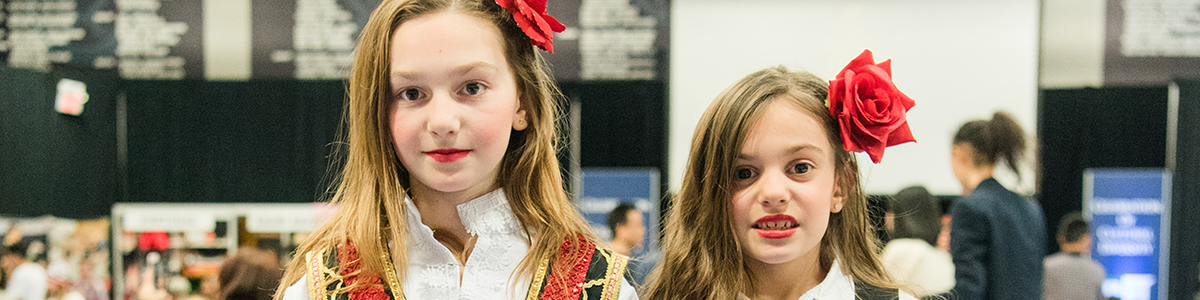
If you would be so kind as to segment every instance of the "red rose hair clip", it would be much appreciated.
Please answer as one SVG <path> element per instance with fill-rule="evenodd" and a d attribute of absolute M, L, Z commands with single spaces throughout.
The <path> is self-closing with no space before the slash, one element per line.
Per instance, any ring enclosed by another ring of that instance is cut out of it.
<path fill-rule="evenodd" d="M 830 81 L 828 105 L 830 112 L 839 124 L 844 150 L 856 152 L 866 152 L 874 163 L 881 162 L 885 147 L 916 141 L 907 123 L 906 112 L 916 104 L 913 100 L 898 90 L 891 78 L 890 59 L 876 64 L 869 50 L 865 50 Z"/>
<path fill-rule="evenodd" d="M 554 32 L 562 32 L 566 27 L 546 12 L 547 4 L 547 0 L 494 0 L 498 5 L 508 10 L 512 13 L 514 20 L 527 36 L 531 38 L 533 44 L 548 52 L 553 53 L 553 48 L 552 41 Z"/>

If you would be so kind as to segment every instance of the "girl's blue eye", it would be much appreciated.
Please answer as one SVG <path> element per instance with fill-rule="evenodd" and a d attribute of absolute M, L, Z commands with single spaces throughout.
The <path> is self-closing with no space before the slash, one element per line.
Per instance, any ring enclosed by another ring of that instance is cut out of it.
<path fill-rule="evenodd" d="M 398 93 L 397 97 L 402 100 L 409 100 L 407 101 L 417 100 L 421 98 L 422 94 L 420 90 L 415 88 L 409 88 L 402 90 Z"/>
<path fill-rule="evenodd" d="M 464 93 L 468 95 L 477 95 L 481 93 L 483 91 L 484 87 L 481 83 L 477 82 L 472 82 L 465 85 L 464 89 Z"/>
<path fill-rule="evenodd" d="M 808 173 L 811 169 L 811 165 L 807 163 L 800 163 L 795 165 L 793 171 L 797 174 L 803 174 Z"/>
<path fill-rule="evenodd" d="M 737 179 L 742 180 L 748 179 L 752 177 L 753 177 L 754 173 L 752 170 L 745 168 L 741 169 L 736 170 L 735 174 L 737 178 Z"/>

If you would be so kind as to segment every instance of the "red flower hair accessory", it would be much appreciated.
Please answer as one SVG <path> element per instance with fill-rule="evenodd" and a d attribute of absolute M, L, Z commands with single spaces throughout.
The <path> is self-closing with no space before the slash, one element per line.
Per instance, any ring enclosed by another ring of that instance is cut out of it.
<path fill-rule="evenodd" d="M 891 78 L 890 59 L 876 64 L 869 50 L 865 50 L 830 81 L 828 105 L 831 114 L 839 123 L 844 150 L 856 152 L 866 152 L 874 163 L 880 163 L 886 147 L 915 141 L 907 122 L 906 112 L 916 104 L 913 100 L 898 90 Z"/>
<path fill-rule="evenodd" d="M 510 11 L 516 23 L 533 42 L 533 44 L 548 52 L 553 53 L 552 38 L 553 40 L 553 32 L 562 32 L 566 27 L 546 12 L 547 0 L 494 0 L 498 5 Z"/>

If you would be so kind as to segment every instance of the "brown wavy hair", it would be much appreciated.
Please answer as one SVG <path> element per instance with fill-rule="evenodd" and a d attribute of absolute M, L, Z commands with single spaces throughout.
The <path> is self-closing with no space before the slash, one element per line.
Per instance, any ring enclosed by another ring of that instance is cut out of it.
<path fill-rule="evenodd" d="M 237 254 L 225 260 L 220 267 L 218 274 L 218 280 L 220 292 L 216 300 L 269 300 L 273 297 L 271 288 L 278 285 L 282 274 L 278 259 L 273 252 L 246 247 L 238 249 Z"/>
<path fill-rule="evenodd" d="M 813 116 L 821 124 L 834 151 L 836 184 L 845 195 L 844 209 L 830 216 L 829 225 L 820 243 L 820 260 L 822 268 L 829 268 L 835 258 L 840 259 L 842 271 L 861 282 L 885 288 L 899 288 L 885 271 L 879 258 L 880 242 L 875 236 L 868 215 L 868 204 L 860 186 L 857 163 L 854 155 L 844 149 L 839 137 L 838 125 L 824 104 L 829 89 L 826 82 L 807 72 L 792 72 L 781 66 L 758 71 L 741 79 L 720 93 L 703 114 L 694 134 L 681 190 L 675 197 L 665 225 L 664 253 L 660 266 L 649 276 L 645 299 L 736 299 L 738 294 L 756 289 L 734 230 L 731 199 L 736 188 L 734 184 L 734 161 L 754 124 L 758 123 L 770 101 L 786 101 L 794 103 Z"/>
<path fill-rule="evenodd" d="M 359 37 L 355 50 L 345 105 L 344 124 L 340 134 L 346 146 L 334 155 L 346 162 L 333 187 L 329 202 L 337 205 L 337 212 L 328 220 L 318 226 L 298 248 L 284 275 L 274 299 L 281 299 L 283 290 L 305 275 L 304 253 L 332 248 L 348 241 L 356 245 L 361 258 L 361 273 L 380 276 L 384 269 L 383 252 L 390 248 L 397 267 L 397 275 L 402 282 L 406 279 L 408 232 L 406 208 L 403 201 L 407 195 L 409 177 L 395 150 L 387 119 L 390 104 L 390 51 L 393 33 L 404 22 L 420 16 L 441 12 L 455 12 L 477 17 L 496 28 L 499 32 L 504 53 L 515 79 L 520 107 L 525 110 L 529 126 L 523 131 L 513 130 L 507 150 L 501 162 L 497 183 L 504 191 L 515 215 L 530 237 L 531 247 L 513 276 L 530 274 L 541 261 L 549 259 L 575 260 L 575 257 L 555 257 L 562 242 L 568 237 L 581 236 L 594 243 L 600 244 L 590 226 L 574 208 L 564 190 L 558 161 L 555 119 L 560 110 L 556 103 L 560 93 L 546 67 L 544 60 L 514 21 L 510 13 L 490 0 L 385 0 L 376 8 Z M 554 264 L 553 276 L 564 276 L 569 264 Z M 572 248 L 580 246 L 575 239 L 570 239 Z"/>

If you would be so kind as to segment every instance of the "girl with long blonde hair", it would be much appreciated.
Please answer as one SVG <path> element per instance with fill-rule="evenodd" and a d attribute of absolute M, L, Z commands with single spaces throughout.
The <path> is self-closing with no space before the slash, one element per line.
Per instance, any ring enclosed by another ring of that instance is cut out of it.
<path fill-rule="evenodd" d="M 546 13 L 545 0 L 384 0 L 373 13 L 359 37 L 349 82 L 345 119 L 345 164 L 330 202 L 337 205 L 337 213 L 312 232 L 289 264 L 275 298 L 288 300 L 489 299 L 612 299 L 637 297 L 629 284 L 621 281 L 627 259 L 600 245 L 588 224 L 573 207 L 564 191 L 556 154 L 555 120 L 557 89 L 534 45 L 552 52 L 552 33 L 564 27 Z"/>
<path fill-rule="evenodd" d="M 828 84 L 812 74 L 773 67 L 749 74 L 720 93 L 703 114 L 694 135 L 681 190 L 675 198 L 665 226 L 664 255 L 660 266 L 650 277 L 645 299 L 913 299 L 887 275 L 878 257 L 879 243 L 869 222 L 867 202 L 860 187 L 857 160 L 844 144 L 857 138 L 840 134 L 844 125 L 824 104 L 830 93 Z"/>

